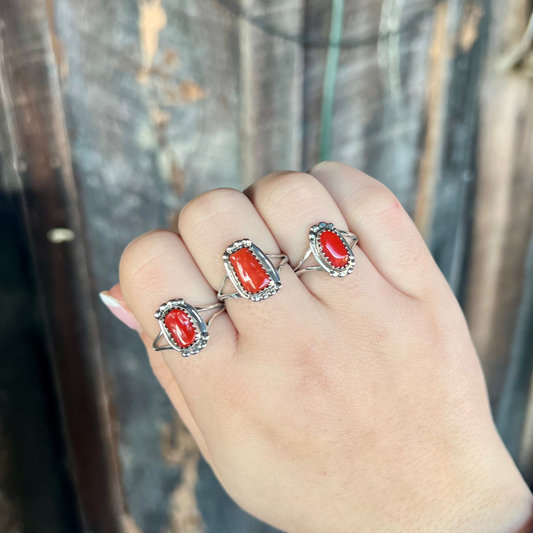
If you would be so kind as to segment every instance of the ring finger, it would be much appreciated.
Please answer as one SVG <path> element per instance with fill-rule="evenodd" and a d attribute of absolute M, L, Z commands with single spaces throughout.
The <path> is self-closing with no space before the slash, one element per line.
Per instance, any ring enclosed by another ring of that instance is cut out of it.
<path fill-rule="evenodd" d="M 292 267 L 296 266 L 309 246 L 309 231 L 312 226 L 321 222 L 331 223 L 339 230 L 344 231 L 348 230 L 348 225 L 336 203 L 322 184 L 311 175 L 299 172 L 278 172 L 260 179 L 244 192 L 250 199 L 281 247 L 289 254 Z M 355 292 L 361 294 L 369 290 L 375 290 L 375 285 L 368 282 L 372 279 L 377 283 L 385 282 L 359 247 L 353 247 L 356 264 L 354 273 L 342 279 L 332 279 L 323 272 L 309 272 L 301 275 L 300 278 L 310 291 L 322 301 L 328 304 L 345 296 L 352 299 Z M 347 287 L 352 287 L 354 291 L 345 292 Z"/>

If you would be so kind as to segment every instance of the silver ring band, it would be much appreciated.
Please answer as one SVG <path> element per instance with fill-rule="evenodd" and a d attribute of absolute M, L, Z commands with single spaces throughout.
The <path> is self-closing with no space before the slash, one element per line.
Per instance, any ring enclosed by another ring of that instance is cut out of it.
<path fill-rule="evenodd" d="M 322 222 L 311 227 L 309 233 L 309 247 L 294 270 L 297 275 L 310 271 L 324 271 L 333 277 L 344 277 L 353 272 L 355 264 L 355 257 L 353 251 L 358 242 L 358 237 L 354 234 L 347 231 L 339 230 L 331 223 Z M 318 264 L 315 265 L 303 266 L 312 254 Z M 350 246 L 348 240 L 353 240 Z"/>
<path fill-rule="evenodd" d="M 265 253 L 248 239 L 244 239 L 235 242 L 227 248 L 222 257 L 226 273 L 217 295 L 218 300 L 222 302 L 228 299 L 243 298 L 256 302 L 267 299 L 277 293 L 281 288 L 280 274 L 281 268 L 289 262 L 288 256 L 284 254 L 269 254 Z M 236 292 L 224 293 L 224 289 L 228 279 L 236 290 Z M 278 266 L 274 266 L 272 260 L 280 259 Z"/>
<path fill-rule="evenodd" d="M 184 358 L 199 353 L 207 344 L 209 337 L 208 329 L 215 318 L 225 311 L 225 306 L 221 301 L 211 305 L 200 307 L 195 307 L 187 303 L 182 299 L 173 299 L 160 306 L 154 316 L 159 322 L 161 331 L 152 343 L 154 351 L 173 350 L 178 351 Z M 206 322 L 200 314 L 215 311 Z M 163 337 L 169 344 L 160 346 L 159 342 Z"/>

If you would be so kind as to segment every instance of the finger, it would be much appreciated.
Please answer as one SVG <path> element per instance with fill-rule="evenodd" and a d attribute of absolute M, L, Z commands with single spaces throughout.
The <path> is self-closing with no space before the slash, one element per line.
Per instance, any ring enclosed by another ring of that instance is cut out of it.
<path fill-rule="evenodd" d="M 137 331 L 146 347 L 150 365 L 155 376 L 163 388 L 185 424 L 197 442 L 200 449 L 210 463 L 210 454 L 205 439 L 192 415 L 181 390 L 177 384 L 175 378 L 164 359 L 163 352 L 153 351 L 152 344 L 152 340 L 147 334 L 143 332 L 136 318 L 125 301 L 120 285 L 121 284 L 117 284 L 108 291 L 104 291 L 100 296 L 103 302 L 118 319 L 129 327 Z"/>
<path fill-rule="evenodd" d="M 348 226 L 339 208 L 322 184 L 311 175 L 299 172 L 276 172 L 257 181 L 245 190 L 244 194 L 248 196 L 274 236 L 277 242 L 290 257 L 292 266 L 296 265 L 307 248 L 309 227 L 322 221 L 333 223 L 338 230 L 348 230 Z"/>
<path fill-rule="evenodd" d="M 406 294 L 415 297 L 422 296 L 435 288 L 435 282 L 445 287 L 445 281 L 415 225 L 391 191 L 381 183 L 356 169 L 340 163 L 324 162 L 312 168 L 309 172 L 321 182 L 335 200 L 349 225 L 351 231 L 359 236 L 359 245 L 378 271 L 395 287 Z"/>
<path fill-rule="evenodd" d="M 309 174 L 298 172 L 278 172 L 262 178 L 249 187 L 244 193 L 249 197 L 281 247 L 290 257 L 292 266 L 296 266 L 309 247 L 309 231 L 312 226 L 321 222 L 333 223 L 337 229 L 347 231 L 349 227 L 338 206 L 329 193 L 319 181 Z M 301 275 L 300 278 L 313 294 L 326 303 L 330 300 L 338 301 L 338 291 L 347 291 L 347 287 L 360 289 L 361 285 L 370 288 L 369 281 L 379 275 L 360 249 L 355 246 L 353 250 L 356 257 L 355 273 L 347 278 L 332 279 L 322 273 L 310 272 Z"/>
<path fill-rule="evenodd" d="M 125 300 L 149 338 L 153 339 L 160 333 L 159 325 L 153 314 L 161 304 L 175 298 L 182 298 L 192 306 L 200 306 L 216 302 L 216 295 L 199 270 L 179 236 L 169 231 L 155 231 L 142 236 L 129 245 L 123 254 L 120 265 L 120 283 Z M 209 329 L 210 336 L 207 346 L 196 356 L 185 359 L 176 351 L 164 351 L 163 357 L 187 400 L 190 409 L 202 430 L 206 421 L 213 418 L 212 399 L 212 385 L 223 368 L 230 364 L 235 352 L 236 332 L 227 314 L 223 313 L 212 324 Z"/>
<path fill-rule="evenodd" d="M 140 336 L 146 348 L 151 367 L 156 377 L 167 394 L 171 402 L 182 420 L 195 440 L 201 452 L 209 464 L 212 463 L 212 458 L 204 436 L 191 412 L 186 400 L 177 382 L 175 377 L 168 366 L 163 356 L 163 352 L 155 351 L 152 346 L 152 338 L 143 331 Z"/>
<path fill-rule="evenodd" d="M 241 192 L 230 189 L 217 189 L 209 192 L 198 197 L 185 206 L 180 215 L 179 222 L 180 234 L 205 277 L 214 289 L 219 289 L 225 274 L 222 256 L 227 247 L 236 241 L 245 238 L 249 239 L 265 253 L 272 254 L 280 254 L 280 249 L 275 239 L 249 199 Z M 293 310 L 295 303 L 313 299 L 291 269 L 287 267 L 281 270 L 282 289 L 266 300 L 257 302 L 241 299 L 227 300 L 227 310 L 240 334 L 260 335 L 265 330 L 265 326 L 277 327 L 286 320 L 289 308 Z M 234 290 L 228 281 L 226 291 Z"/>
<path fill-rule="evenodd" d="M 119 284 L 115 284 L 110 290 L 101 292 L 99 296 L 102 302 L 117 319 L 128 327 L 140 333 L 143 331 L 140 325 L 125 301 Z"/>

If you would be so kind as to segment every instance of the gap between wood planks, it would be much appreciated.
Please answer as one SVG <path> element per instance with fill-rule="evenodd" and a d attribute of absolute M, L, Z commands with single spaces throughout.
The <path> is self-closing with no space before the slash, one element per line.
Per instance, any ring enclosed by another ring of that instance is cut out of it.
<path fill-rule="evenodd" d="M 47 18 L 54 56 L 55 60 L 61 80 L 65 80 L 68 76 L 69 72 L 69 66 L 66 48 L 57 35 L 55 25 L 55 21 L 54 0 L 45 0 L 45 3 Z"/>

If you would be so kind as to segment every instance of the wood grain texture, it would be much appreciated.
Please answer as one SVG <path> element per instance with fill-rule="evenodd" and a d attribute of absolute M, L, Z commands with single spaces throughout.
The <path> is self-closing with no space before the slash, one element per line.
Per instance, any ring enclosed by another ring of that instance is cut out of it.
<path fill-rule="evenodd" d="M 404 1 L 388 0 L 384 2 L 362 1 L 346 2 L 343 44 L 341 52 L 335 104 L 332 158 L 361 169 L 381 180 L 393 190 L 409 211 L 413 211 L 417 178 L 420 140 L 424 127 L 424 99 L 427 68 L 427 53 L 432 37 L 434 6 L 432 1 Z M 305 132 L 304 167 L 308 168 L 318 162 L 320 115 L 324 65 L 326 50 L 321 47 L 308 47 L 306 51 Z M 312 40 L 329 33 L 329 4 L 322 2 L 308 2 L 306 12 L 307 31 Z"/>
<path fill-rule="evenodd" d="M 83 500 L 83 490 L 94 490 L 93 484 L 80 487 L 83 502 L 92 510 L 94 532 L 120 530 L 126 533 L 266 533 L 273 530 L 241 511 L 224 493 L 154 379 L 141 343 L 126 327 L 112 320 L 102 305 L 95 312 L 91 305 L 98 290 L 108 289 L 117 282 L 117 266 L 124 247 L 136 236 L 159 227 L 174 227 L 181 207 L 193 197 L 216 186 L 242 188 L 260 176 L 278 169 L 306 170 L 319 160 L 320 117 L 327 50 L 329 45 L 331 3 L 316 0 L 8 0 L 0 7 L 0 16 L 15 20 L 8 37 L 17 45 L 5 56 L 20 81 L 14 88 L 14 98 L 4 98 L 5 134 L 1 152 L 18 170 L 8 187 L 20 187 L 20 174 L 31 194 L 35 216 L 27 222 L 38 245 L 41 273 L 56 289 L 59 277 L 81 284 L 83 338 L 55 339 L 64 348 L 68 342 L 80 346 L 80 360 L 96 364 L 92 404 L 75 408 L 88 414 L 91 423 L 112 425 L 117 450 L 106 449 L 108 461 L 117 453 L 123 502 L 113 476 L 99 478 L 105 487 L 98 502 Z M 333 158 L 363 169 L 390 187 L 414 217 L 437 261 L 467 310 L 472 333 L 486 371 L 493 409 L 506 402 L 520 408 L 519 424 L 509 424 L 506 437 L 525 469 L 531 469 L 532 408 L 526 400 L 530 387 L 528 314 L 531 306 L 524 265 L 533 224 L 531 81 L 520 73 L 497 70 L 496 61 L 520 40 L 529 16 L 525 0 L 346 0 L 333 117 Z M 74 227 L 75 243 L 62 243 L 59 252 L 42 236 L 45 220 L 54 227 Z M 46 308 L 52 324 L 67 320 L 68 298 L 81 294 L 72 283 L 61 292 L 62 304 Z M 106 388 L 102 387 L 98 353 L 100 344 L 106 371 Z M 63 376 L 77 376 L 79 367 L 66 361 Z M 107 413 L 102 414 L 102 401 L 110 397 Z M 95 503 L 102 502 L 101 515 L 94 511 Z M 57 183 L 65 186 L 64 195 L 58 194 Z M 84 447 L 71 438 L 75 451 Z"/>
<path fill-rule="evenodd" d="M 448 2 L 447 42 L 449 47 L 447 65 L 445 108 L 438 156 L 439 162 L 436 172 L 433 212 L 430 233 L 427 238 L 433 255 L 457 296 L 462 302 L 470 241 L 472 214 L 471 208 L 475 193 L 476 161 L 479 106 L 479 78 L 484 64 L 490 3 L 476 0 Z M 480 14 L 474 18 L 477 38 L 470 43 L 468 47 L 464 47 L 464 31 L 471 32 L 472 11 Z"/>
<path fill-rule="evenodd" d="M 533 305 L 533 236 L 529 244 L 524 271 L 524 280 L 522 298 L 517 317 L 510 354 L 510 361 L 500 404 L 498 410 L 497 422 L 499 431 L 510 452 L 519 465 L 527 482 L 533 484 L 533 422 L 531 386 L 533 367 Z M 522 435 L 521 439 L 516 437 Z"/>
<path fill-rule="evenodd" d="M 527 21 L 524 2 L 522 12 L 515 10 L 518 5 L 505 2 L 498 5 L 494 13 L 493 34 L 491 41 L 491 52 L 482 94 L 484 101 L 480 145 L 479 183 L 477 196 L 476 233 L 472 266 L 468 312 L 470 318 L 472 333 L 485 366 L 493 397 L 499 397 L 505 374 L 516 316 L 522 292 L 523 274 L 527 245 L 531 229 L 532 205 L 531 142 L 531 82 L 527 78 L 508 72 L 499 72 L 497 62 L 515 39 L 519 39 Z"/>
<path fill-rule="evenodd" d="M 267 174 L 280 169 L 299 170 L 301 166 L 303 105 L 302 101 L 304 54 L 301 42 L 285 37 L 301 35 L 304 19 L 304 0 L 243 0 L 239 15 L 240 87 L 241 153 L 243 185 L 247 185 Z M 278 30 L 280 36 L 266 33 L 262 28 L 265 24 Z"/>
<path fill-rule="evenodd" d="M 0 295 L 0 362 L 2 370 L 0 374 L 0 532 L 12 533 L 41 531 L 45 533 L 63 531 L 80 532 L 75 494 L 70 473 L 67 468 L 67 455 L 61 433 L 59 407 L 53 384 L 51 364 L 41 311 L 37 305 L 38 295 L 32 274 L 30 253 L 24 220 L 20 191 L 5 191 L 3 177 L 8 173 L 5 164 L 0 172 Z"/>
<path fill-rule="evenodd" d="M 259 111 L 267 105 L 280 120 L 263 123 L 256 115 L 250 123 L 264 147 L 264 158 L 250 161 L 255 173 L 266 171 L 266 165 L 293 165 L 286 157 L 298 147 L 279 143 L 297 122 L 290 112 L 292 104 L 285 94 L 299 78 L 282 80 L 277 90 L 271 77 L 242 75 L 239 43 L 245 21 L 217 1 L 116 3 L 55 0 L 55 27 L 69 65 L 69 76 L 62 81 L 74 163 L 82 192 L 91 270 L 98 290 L 106 289 L 117 282 L 117 267 L 123 250 L 130 240 L 151 229 L 173 226 L 176 215 L 187 200 L 211 188 L 223 186 L 241 188 L 246 181 L 242 158 L 248 149 L 241 128 L 244 91 Z M 167 452 L 162 453 L 161 438 L 174 423 L 174 410 L 152 374 L 141 343 L 129 330 L 112 320 L 102 305 L 98 314 L 113 403 L 127 512 L 123 527 L 143 533 L 197 531 L 224 533 L 247 533 L 267 531 L 267 527 L 248 516 L 229 499 L 201 460 L 169 461 Z M 249 29 L 255 60 L 277 69 L 287 64 L 287 72 L 296 70 L 295 43 L 275 38 L 275 51 L 264 43 L 253 44 L 255 27 Z M 269 18 L 269 8 L 258 4 L 256 14 Z M 180 432 L 176 440 L 188 438 Z M 295 21 L 298 14 L 288 11 Z"/>
<path fill-rule="evenodd" d="M 489 54 L 481 91 L 482 105 L 480 132 L 478 179 L 471 266 L 469 277 L 467 311 L 473 337 L 484 365 L 493 406 L 498 406 L 498 427 L 515 458 L 519 459 L 520 441 L 517 437 L 521 433 L 529 388 L 529 379 L 523 380 L 530 371 L 530 350 L 522 340 L 532 325 L 518 319 L 521 306 L 527 315 L 529 293 L 525 289 L 526 258 L 533 225 L 533 96 L 531 80 L 519 73 L 500 69 L 501 60 L 521 39 L 526 29 L 530 13 L 528 2 L 506 1 L 494 5 L 491 17 Z M 506 373 L 511 360 L 510 374 Z"/>
<path fill-rule="evenodd" d="M 93 298 L 85 252 L 76 186 L 73 179 L 68 139 L 66 133 L 58 73 L 52 60 L 53 52 L 44 3 L 39 0 L 24 0 L 19 2 L 3 2 L 0 6 L 0 19 L 2 23 L 2 123 L 9 127 L 9 137 L 3 135 L 4 172 L 13 175 L 7 181 L 19 191 L 28 232 L 33 262 L 36 266 L 39 295 L 31 303 L 36 312 L 43 311 L 46 321 L 47 337 L 68 451 L 68 465 L 75 487 L 82 522 L 85 528 L 105 533 L 117 531 L 117 512 L 122 505 L 107 415 L 107 396 L 104 390 L 97 329 L 92 306 Z M 48 232 L 56 228 L 67 228 L 74 237 L 67 242 L 51 242 Z M 41 531 L 54 531 L 53 519 L 51 515 L 42 519 Z"/>
<path fill-rule="evenodd" d="M 429 240 L 433 211 L 436 200 L 435 195 L 436 189 L 437 171 L 441 163 L 442 154 L 441 145 L 441 140 L 443 132 L 443 123 L 446 107 L 445 103 L 447 82 L 450 47 L 447 29 L 448 25 L 448 2 L 443 2 L 436 7 L 433 34 L 429 56 L 429 69 L 426 93 L 426 122 L 423 149 L 420 160 L 418 185 L 414 215 L 414 221 L 424 239 Z"/>

